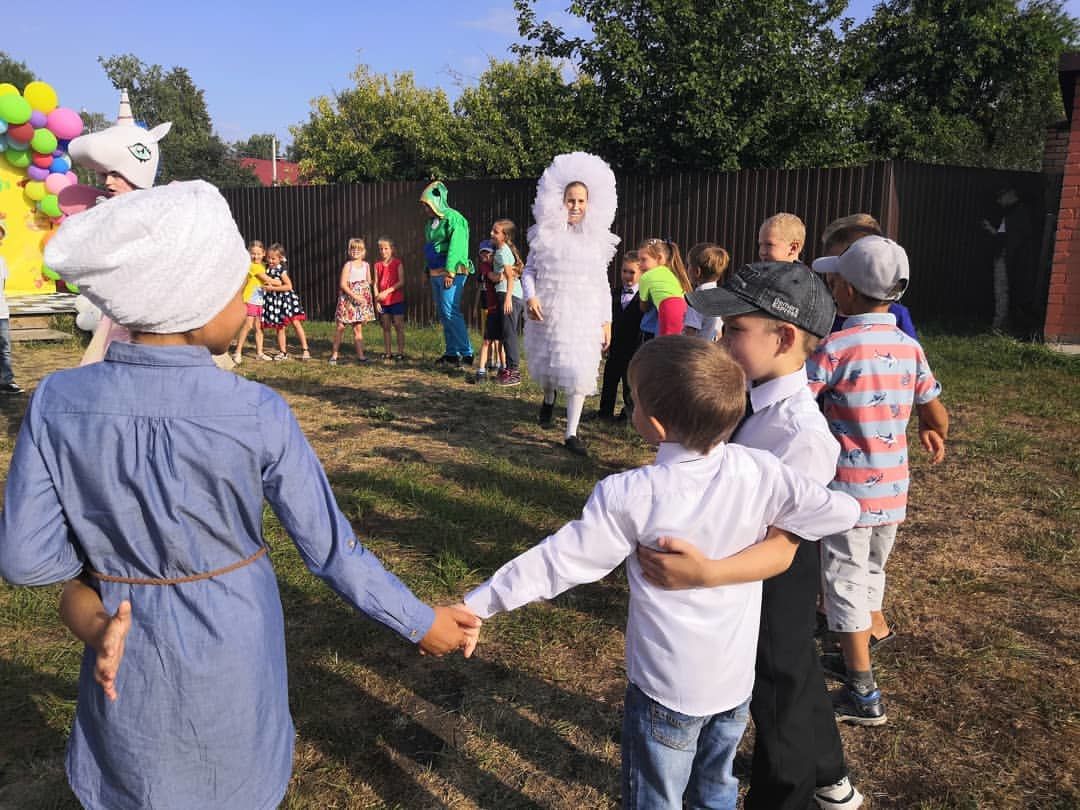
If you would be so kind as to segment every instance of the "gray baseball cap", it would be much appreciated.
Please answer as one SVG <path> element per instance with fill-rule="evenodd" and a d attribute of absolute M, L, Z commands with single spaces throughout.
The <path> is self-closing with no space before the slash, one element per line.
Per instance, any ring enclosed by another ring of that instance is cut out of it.
<path fill-rule="evenodd" d="M 910 277 L 908 258 L 905 250 L 895 242 L 882 236 L 866 236 L 853 243 L 839 256 L 817 258 L 813 263 L 813 270 L 817 273 L 837 273 L 854 287 L 857 291 L 870 298 L 881 301 L 898 301 L 907 289 Z"/>
<path fill-rule="evenodd" d="M 690 305 L 702 315 L 714 317 L 730 317 L 756 312 L 760 312 L 796 326 L 818 337 L 825 337 L 830 333 L 836 313 L 835 303 L 824 281 L 805 265 L 798 262 L 758 262 L 739 267 L 728 274 L 721 285 L 713 289 L 695 290 L 686 296 Z"/>

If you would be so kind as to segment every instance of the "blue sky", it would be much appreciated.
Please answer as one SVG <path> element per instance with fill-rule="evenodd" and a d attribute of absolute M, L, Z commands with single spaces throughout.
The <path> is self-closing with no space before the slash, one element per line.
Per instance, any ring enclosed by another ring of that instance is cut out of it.
<path fill-rule="evenodd" d="M 96 60 L 98 56 L 133 53 L 146 63 L 185 67 L 203 91 L 217 132 L 229 142 L 257 132 L 274 132 L 289 141 L 288 126 L 307 120 L 311 99 L 348 86 L 350 72 L 362 61 L 381 74 L 412 70 L 420 86 L 441 86 L 454 98 L 461 82 L 472 84 L 491 58 L 510 59 L 509 46 L 519 40 L 512 0 L 459 0 L 441 3 L 430 0 L 320 0 L 305 2 L 194 0 L 172 4 L 102 0 L 68 3 L 58 14 L 6 13 L 1 49 L 23 62 L 57 89 L 62 105 L 115 115 L 117 95 Z M 564 12 L 570 0 L 538 0 L 537 13 L 575 32 L 583 30 L 579 21 Z M 859 21 L 869 13 L 874 0 L 852 0 L 847 13 Z M 1067 8 L 1080 16 L 1080 0 L 1069 0 Z"/>

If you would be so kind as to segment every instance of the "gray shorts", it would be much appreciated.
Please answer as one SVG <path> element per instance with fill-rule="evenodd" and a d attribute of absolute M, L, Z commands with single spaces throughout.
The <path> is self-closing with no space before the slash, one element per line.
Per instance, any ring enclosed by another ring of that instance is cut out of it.
<path fill-rule="evenodd" d="M 855 632 L 867 630 L 871 625 L 871 611 L 881 611 L 885 586 L 885 566 L 894 544 L 899 523 L 872 527 L 855 527 L 845 532 L 821 538 L 823 591 L 829 629 L 835 632 Z"/>

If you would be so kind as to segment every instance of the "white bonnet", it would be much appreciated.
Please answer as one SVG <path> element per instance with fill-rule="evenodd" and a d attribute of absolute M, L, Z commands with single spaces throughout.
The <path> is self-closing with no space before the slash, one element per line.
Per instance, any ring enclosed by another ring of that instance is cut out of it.
<path fill-rule="evenodd" d="M 226 201 L 212 184 L 196 180 L 126 193 L 104 201 L 86 211 L 67 218 L 45 248 L 45 263 L 65 280 L 79 286 L 81 293 L 119 324 L 135 331 L 164 334 L 183 332 L 202 327 L 223 309 L 245 281 L 250 259 Z"/>
<path fill-rule="evenodd" d="M 550 228 L 565 229 L 567 216 L 564 200 L 565 189 L 572 182 L 583 182 L 588 190 L 588 206 L 580 227 L 584 232 L 596 234 L 606 233 L 611 227 L 616 213 L 617 201 L 615 176 L 608 164 L 597 156 L 583 152 L 573 152 L 556 156 L 540 178 L 532 211 L 535 223 L 542 229 Z"/>

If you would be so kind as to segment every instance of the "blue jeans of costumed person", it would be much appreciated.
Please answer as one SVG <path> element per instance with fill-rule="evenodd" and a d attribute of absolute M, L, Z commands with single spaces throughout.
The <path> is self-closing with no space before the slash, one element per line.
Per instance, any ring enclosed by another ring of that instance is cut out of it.
<path fill-rule="evenodd" d="M 749 715 L 749 700 L 726 712 L 700 717 L 682 714 L 666 707 L 650 698 L 631 682 L 626 692 L 622 738 L 622 807 L 626 810 L 681 810 L 684 806 L 689 810 L 735 810 L 738 796 L 738 781 L 733 775 L 732 764 Z"/>
<path fill-rule="evenodd" d="M 464 318 L 460 306 L 460 299 L 468 276 L 463 273 L 459 273 L 454 276 L 453 285 L 447 289 L 444 285 L 444 276 L 434 276 L 430 278 L 433 300 L 444 330 L 445 352 L 447 356 L 471 357 L 473 352 Z"/>

